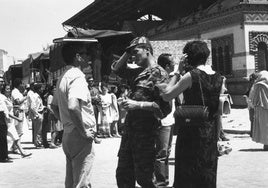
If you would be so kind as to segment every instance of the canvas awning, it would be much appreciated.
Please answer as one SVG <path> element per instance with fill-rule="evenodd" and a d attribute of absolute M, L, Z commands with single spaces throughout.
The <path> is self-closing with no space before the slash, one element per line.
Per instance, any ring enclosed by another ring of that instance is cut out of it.
<path fill-rule="evenodd" d="M 126 31 L 105 30 L 98 30 L 88 29 L 76 28 L 74 27 L 68 31 L 67 35 L 61 38 L 57 38 L 53 40 L 54 43 L 63 42 L 73 41 L 86 42 L 92 42 L 90 43 L 98 42 L 99 39 L 103 39 L 103 38 L 120 36 L 125 35 L 131 35 L 132 37 L 132 32 Z"/>
<path fill-rule="evenodd" d="M 126 31 L 104 30 L 99 30 L 87 29 L 77 28 L 73 27 L 75 28 L 70 29 L 67 34 L 63 37 L 61 38 L 57 38 L 53 40 L 54 44 L 50 48 L 49 59 L 50 57 L 50 71 L 53 72 L 65 66 L 61 53 L 62 44 L 65 42 L 69 42 L 71 41 L 75 42 L 95 43 L 101 43 L 103 47 L 109 45 L 116 40 L 120 42 L 124 41 L 128 41 L 128 42 L 134 38 L 132 32 Z"/>
<path fill-rule="evenodd" d="M 29 57 L 31 60 L 30 64 L 30 68 L 38 68 L 40 66 L 40 62 L 45 60 L 49 60 L 49 50 L 45 50 L 45 51 L 34 53 L 36 54 L 30 54 Z"/>

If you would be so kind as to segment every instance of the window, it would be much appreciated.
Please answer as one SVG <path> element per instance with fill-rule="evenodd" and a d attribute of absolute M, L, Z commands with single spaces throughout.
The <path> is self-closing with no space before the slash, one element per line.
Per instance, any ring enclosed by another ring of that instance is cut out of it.
<path fill-rule="evenodd" d="M 266 43 L 262 42 L 261 41 L 258 45 L 257 59 L 258 65 L 258 69 L 259 71 L 266 70 L 268 69 L 268 54 L 267 47 Z"/>
<path fill-rule="evenodd" d="M 233 35 L 227 35 L 229 36 L 218 37 L 220 38 L 215 38 L 211 39 L 212 47 L 212 66 L 214 70 L 222 74 L 223 75 L 231 75 L 232 73 L 232 65 L 233 45 Z"/>

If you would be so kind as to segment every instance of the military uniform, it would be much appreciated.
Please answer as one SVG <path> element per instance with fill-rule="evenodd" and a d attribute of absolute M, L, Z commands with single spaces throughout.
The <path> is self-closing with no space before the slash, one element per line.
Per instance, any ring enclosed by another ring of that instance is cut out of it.
<path fill-rule="evenodd" d="M 118 156 L 119 157 L 118 166 L 116 172 L 117 183 L 119 188 L 128 188 L 135 187 L 135 180 L 143 187 L 150 188 L 155 186 L 153 182 L 154 163 L 156 154 L 155 147 L 155 141 L 158 127 L 160 126 L 160 119 L 166 115 L 171 111 L 171 107 L 168 102 L 164 102 L 160 95 L 156 84 L 167 82 L 169 77 L 166 71 L 158 65 L 144 69 L 140 68 L 134 69 L 128 69 L 126 64 L 114 73 L 118 74 L 121 77 L 130 80 L 130 89 L 129 98 L 136 101 L 141 101 L 154 102 L 159 105 L 162 114 L 160 115 L 150 111 L 141 109 L 129 110 L 126 119 L 124 129 L 125 127 L 124 135 L 123 133 Z"/>

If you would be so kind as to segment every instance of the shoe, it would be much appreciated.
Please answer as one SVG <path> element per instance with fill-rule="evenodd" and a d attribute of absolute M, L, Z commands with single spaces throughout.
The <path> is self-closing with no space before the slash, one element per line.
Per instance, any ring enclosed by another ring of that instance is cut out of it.
<path fill-rule="evenodd" d="M 1 158 L 0 163 L 13 163 L 13 161 L 8 158 L 6 159 L 2 159 Z"/>
<path fill-rule="evenodd" d="M 18 150 L 13 150 L 9 152 L 12 154 L 20 154 Z"/>
<path fill-rule="evenodd" d="M 230 146 L 218 144 L 218 156 L 227 155 L 232 151 L 232 148 Z"/>
<path fill-rule="evenodd" d="M 224 141 L 230 141 L 230 139 L 226 137 L 222 137 L 221 140 Z"/>
<path fill-rule="evenodd" d="M 24 153 L 20 155 L 24 158 L 27 157 L 28 157 L 32 155 L 32 153 Z"/>
<path fill-rule="evenodd" d="M 62 144 L 58 144 L 55 146 L 59 147 L 62 147 Z"/>
<path fill-rule="evenodd" d="M 116 138 L 120 138 L 122 137 L 118 134 L 114 134 L 116 135 L 114 135 L 112 136 Z"/>
<path fill-rule="evenodd" d="M 101 144 L 101 140 L 96 137 L 94 139 L 94 143 L 97 144 Z"/>
<path fill-rule="evenodd" d="M 157 182 L 159 183 L 154 183 L 158 186 L 157 187 L 162 188 L 166 187 L 165 188 L 167 187 L 169 183 L 167 182 Z"/>
<path fill-rule="evenodd" d="M 37 142 L 33 144 L 35 145 L 34 146 L 37 148 L 41 148 L 43 146 L 39 143 Z"/>
<path fill-rule="evenodd" d="M 54 144 L 49 144 L 51 145 L 47 148 L 54 149 L 59 147 Z"/>
<path fill-rule="evenodd" d="M 224 153 L 224 154 L 228 155 L 232 150 L 232 148 L 228 147 L 226 147 Z"/>
<path fill-rule="evenodd" d="M 50 148 L 50 145 L 48 143 L 47 145 L 43 145 L 44 148 Z"/>

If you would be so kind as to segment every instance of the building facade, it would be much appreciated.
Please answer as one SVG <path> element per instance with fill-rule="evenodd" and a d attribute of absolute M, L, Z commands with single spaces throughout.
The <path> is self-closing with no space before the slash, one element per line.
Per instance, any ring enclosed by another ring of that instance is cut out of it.
<path fill-rule="evenodd" d="M 116 29 L 112 27 L 115 27 L 122 30 L 131 30 L 137 35 L 146 35 L 149 39 L 154 41 L 203 39 L 211 41 L 212 63 L 213 69 L 219 72 L 227 78 L 227 83 L 228 91 L 231 95 L 233 99 L 234 105 L 242 106 L 246 106 L 246 100 L 245 95 L 249 89 L 249 84 L 248 79 L 250 74 L 264 70 L 268 70 L 268 0 L 217 0 L 197 1 L 171 0 L 169 4 L 162 0 L 157 0 L 154 6 L 149 0 L 142 0 L 136 3 L 132 0 L 112 0 L 102 6 L 103 0 L 98 0 L 93 3 L 77 14 L 62 24 L 77 27 L 85 27 L 95 29 Z M 150 25 L 146 23 L 146 28 L 140 19 L 145 14 L 157 16 L 163 20 L 157 21 L 149 19 Z M 108 20 L 112 15 L 115 15 L 112 20 Z M 102 12 L 103 16 L 95 17 Z M 128 10 L 127 14 L 124 10 Z M 120 6 L 117 5 L 120 1 Z"/>
<path fill-rule="evenodd" d="M 10 56 L 8 56 L 8 52 L 4 50 L 0 49 L 0 71 L 3 72 L 7 71 L 10 65 L 12 65 L 16 63 L 16 59 L 15 61 L 14 57 Z"/>
<path fill-rule="evenodd" d="M 227 77 L 227 86 L 230 94 L 232 95 L 235 105 L 244 106 L 246 105 L 245 95 L 249 88 L 248 78 L 251 73 L 263 70 L 268 70 L 268 0 L 249 0 L 245 1 L 225 0 L 223 1 L 219 1 L 213 4 L 205 10 L 200 10 L 188 16 L 172 22 L 147 31 L 147 36 L 152 40 L 169 40 L 202 39 L 211 40 L 212 50 L 212 61 L 213 69 L 219 72 L 223 75 Z"/>

